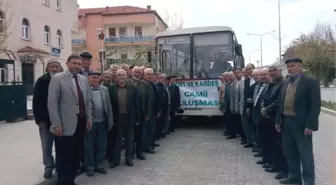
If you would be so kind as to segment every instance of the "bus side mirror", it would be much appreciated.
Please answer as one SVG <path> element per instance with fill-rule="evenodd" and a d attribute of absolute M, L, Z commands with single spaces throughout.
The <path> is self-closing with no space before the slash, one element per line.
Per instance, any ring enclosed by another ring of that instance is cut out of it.
<path fill-rule="evenodd" d="M 238 44 L 235 49 L 237 51 L 234 51 L 238 54 L 236 55 L 242 56 L 243 55 L 242 46 L 241 44 Z"/>
<path fill-rule="evenodd" d="M 148 63 L 151 63 L 152 57 L 152 52 L 151 51 L 147 51 L 147 57 Z"/>

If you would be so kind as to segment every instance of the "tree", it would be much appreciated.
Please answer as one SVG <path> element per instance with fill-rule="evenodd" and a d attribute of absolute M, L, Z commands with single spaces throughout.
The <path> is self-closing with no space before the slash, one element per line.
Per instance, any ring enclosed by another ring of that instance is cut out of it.
<path fill-rule="evenodd" d="M 164 22 L 169 26 L 169 29 L 182 29 L 184 25 L 184 19 L 182 15 L 180 14 L 182 13 L 173 12 L 175 13 L 170 13 L 166 10 L 164 15 L 163 18 Z"/>
<path fill-rule="evenodd" d="M 303 61 L 303 65 L 307 72 L 311 74 L 323 82 L 324 86 L 328 87 L 328 83 L 335 75 L 335 46 L 336 42 L 335 31 L 331 25 L 327 24 L 317 24 L 312 32 L 306 34 L 302 34 L 296 39 L 292 41 L 289 45 L 286 50 L 285 58 L 300 57 Z"/>
<path fill-rule="evenodd" d="M 7 46 L 6 42 L 10 35 L 11 35 L 12 31 L 9 29 L 12 22 L 12 16 L 9 12 L 10 4 L 9 5 L 9 0 L 0 0 L 0 38 L 0 48 L 1 52 L 5 52 L 7 50 Z"/>

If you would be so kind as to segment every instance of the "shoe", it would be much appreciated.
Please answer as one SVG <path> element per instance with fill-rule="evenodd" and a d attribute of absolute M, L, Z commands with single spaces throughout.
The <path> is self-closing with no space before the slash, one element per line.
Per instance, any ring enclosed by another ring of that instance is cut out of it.
<path fill-rule="evenodd" d="M 283 179 L 288 177 L 288 174 L 284 172 L 281 172 L 277 174 L 274 178 L 277 180 Z"/>
<path fill-rule="evenodd" d="M 256 157 L 262 157 L 262 154 L 261 153 L 257 153 L 253 156 Z"/>
<path fill-rule="evenodd" d="M 156 143 L 153 143 L 154 148 L 155 147 L 159 147 L 160 145 Z"/>
<path fill-rule="evenodd" d="M 269 168 L 266 168 L 265 171 L 269 173 L 275 173 L 280 171 L 276 168 L 274 167 L 273 167 Z"/>
<path fill-rule="evenodd" d="M 298 185 L 302 185 L 302 183 L 301 179 L 296 178 L 292 177 L 288 177 L 284 179 L 282 179 L 278 182 L 281 184 L 285 184 Z"/>
<path fill-rule="evenodd" d="M 155 154 L 155 151 L 152 149 L 149 148 L 145 150 L 146 153 Z"/>
<path fill-rule="evenodd" d="M 109 167 L 111 168 L 115 168 L 116 167 L 120 165 L 115 163 L 110 163 Z"/>
<path fill-rule="evenodd" d="M 272 168 L 272 165 L 271 165 L 267 163 L 263 164 L 262 167 L 266 169 L 267 168 Z"/>
<path fill-rule="evenodd" d="M 136 155 L 138 159 L 143 160 L 145 160 L 146 159 L 144 154 L 142 153 L 143 154 L 138 154 Z"/>
<path fill-rule="evenodd" d="M 259 148 L 256 147 L 252 149 L 252 152 L 255 153 L 259 152 Z"/>
<path fill-rule="evenodd" d="M 226 137 L 226 139 L 235 139 L 237 137 L 235 136 L 230 136 Z"/>
<path fill-rule="evenodd" d="M 244 148 L 249 148 L 253 147 L 253 144 L 246 144 L 245 143 Z"/>
<path fill-rule="evenodd" d="M 86 173 L 88 177 L 91 177 L 95 175 L 94 171 L 92 170 L 87 170 Z"/>
<path fill-rule="evenodd" d="M 128 166 L 134 166 L 133 160 L 126 160 L 125 164 Z"/>
<path fill-rule="evenodd" d="M 97 172 L 103 174 L 107 174 L 107 170 L 104 168 L 99 168 L 94 170 Z"/>
<path fill-rule="evenodd" d="M 45 171 L 44 174 L 44 178 L 47 179 L 52 179 L 52 171 Z"/>
<path fill-rule="evenodd" d="M 242 145 L 245 145 L 246 143 L 247 142 L 243 140 L 239 143 Z"/>
<path fill-rule="evenodd" d="M 262 165 L 266 164 L 266 161 L 262 159 L 262 160 L 257 161 L 256 164 Z"/>

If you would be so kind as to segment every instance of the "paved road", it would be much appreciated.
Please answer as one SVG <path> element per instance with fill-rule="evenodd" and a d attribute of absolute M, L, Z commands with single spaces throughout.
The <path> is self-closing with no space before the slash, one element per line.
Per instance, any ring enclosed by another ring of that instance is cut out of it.
<path fill-rule="evenodd" d="M 251 152 L 241 147 L 238 143 L 238 141 L 226 140 L 221 136 L 221 132 L 215 129 L 206 129 L 195 128 L 191 129 L 181 129 L 165 140 L 160 143 L 163 145 L 158 148 L 158 153 L 154 155 L 148 156 L 148 160 L 144 161 L 135 160 L 135 167 L 127 167 L 123 165 L 115 169 L 109 171 L 108 175 L 98 175 L 89 179 L 86 175 L 81 175 L 77 180 L 77 184 L 90 185 L 190 185 L 275 185 L 279 184 L 273 178 L 273 174 L 264 173 L 260 166 L 255 164 L 256 158 L 252 157 Z M 32 121 L 25 121 L 25 122 L 2 125 L 0 125 L 0 185 L 34 185 L 43 180 L 42 179 L 41 153 L 37 127 Z M 316 133 L 314 138 L 315 148 L 315 161 L 317 170 L 317 185 L 332 185 L 331 180 L 335 154 L 335 118 L 327 115 L 322 114 L 320 118 L 321 125 L 320 131 Z"/>

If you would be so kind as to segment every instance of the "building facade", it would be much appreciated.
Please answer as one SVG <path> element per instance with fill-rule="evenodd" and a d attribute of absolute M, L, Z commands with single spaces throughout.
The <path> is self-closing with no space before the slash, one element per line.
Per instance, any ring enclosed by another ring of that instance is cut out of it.
<path fill-rule="evenodd" d="M 77 0 L 0 0 L 1 5 L 0 14 L 0 59 L 5 59 L 14 60 L 14 65 L 0 63 L 1 78 L 1 82 L 7 82 L 18 81 L 22 82 L 26 85 L 27 95 L 32 94 L 33 86 L 38 77 L 45 73 L 46 62 L 51 58 L 57 58 L 61 63 L 64 68 L 67 57 L 72 53 L 72 48 L 71 41 L 72 31 L 77 31 L 77 25 L 78 21 L 77 17 L 78 9 Z"/>
<path fill-rule="evenodd" d="M 80 53 L 86 51 L 90 52 L 93 56 L 92 69 L 99 70 L 103 67 L 105 68 L 111 64 L 117 64 L 123 62 L 140 65 L 144 63 L 147 59 L 147 51 L 149 50 L 154 51 L 155 37 L 158 32 L 163 31 L 167 29 L 167 25 L 161 18 L 156 11 L 151 9 L 151 5 L 146 8 L 142 8 L 129 6 L 120 6 L 118 7 L 110 7 L 87 9 L 79 9 L 78 13 L 79 31 L 73 34 L 72 44 L 73 52 L 76 53 Z M 105 51 L 105 58 L 101 61 L 99 51 Z M 103 33 L 104 37 L 99 39 L 99 33 Z"/>

